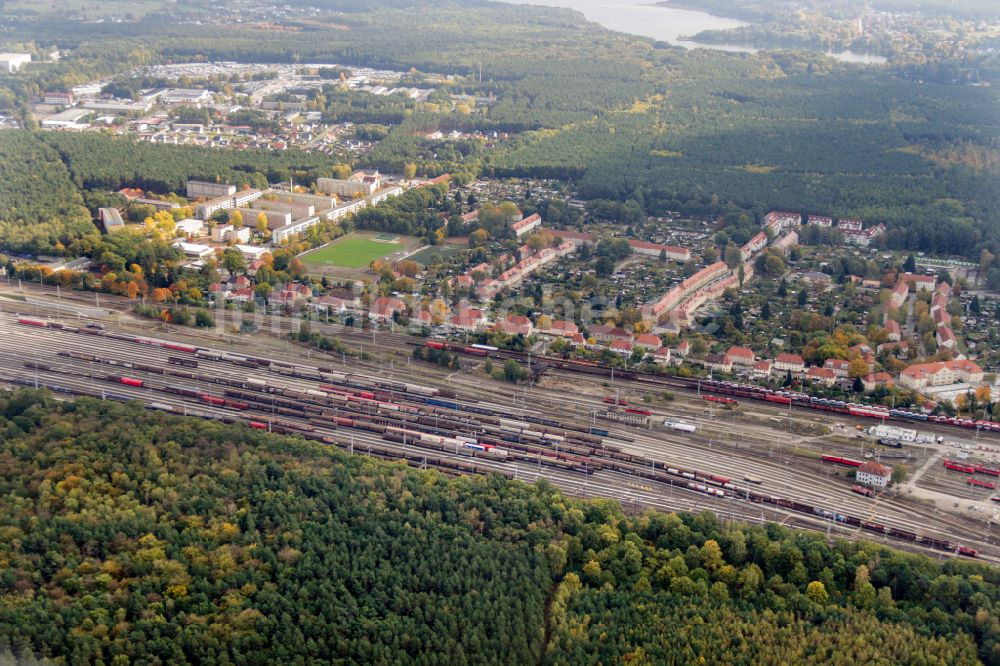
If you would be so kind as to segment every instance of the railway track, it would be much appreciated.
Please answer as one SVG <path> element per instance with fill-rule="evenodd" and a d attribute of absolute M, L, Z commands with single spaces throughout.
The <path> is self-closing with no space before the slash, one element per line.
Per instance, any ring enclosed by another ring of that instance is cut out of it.
<path fill-rule="evenodd" d="M 598 469 L 581 479 L 568 470 L 548 469 L 539 453 L 537 466 L 523 460 L 517 462 L 495 461 L 477 457 L 474 464 L 516 475 L 531 475 L 533 465 L 535 478 L 549 478 L 574 493 L 609 497 L 666 510 L 694 510 L 708 508 L 726 513 L 739 520 L 751 520 L 758 516 L 795 518 L 845 536 L 864 534 L 865 538 L 880 537 L 831 521 L 744 501 L 737 491 L 719 498 L 671 486 L 674 479 L 643 478 L 634 470 L 630 472 Z M 31 355 L 3 350 L 0 354 L 0 367 L 9 378 L 22 381 L 48 376 L 46 383 L 60 383 L 76 391 L 93 393 L 94 385 L 107 370 L 105 363 L 67 363 L 58 351 L 92 352 L 95 347 L 93 340 L 74 333 L 46 330 L 45 334 L 59 337 L 59 349 L 42 349 Z M 177 397 L 164 398 L 162 394 L 152 395 L 155 381 L 147 385 L 139 386 L 115 385 L 115 391 L 149 402 L 162 402 L 180 413 L 187 411 L 210 418 L 233 418 L 232 412 L 212 406 L 196 405 Z M 170 350 L 143 346 L 138 351 L 136 343 L 102 338 L 100 348 L 101 356 L 135 358 L 139 354 L 145 364 L 169 365 Z M 346 446 L 350 438 L 356 446 L 371 446 L 373 451 L 390 446 L 383 438 L 360 432 L 348 435 L 339 428 L 313 428 L 315 434 L 329 439 L 328 443 Z M 203 361 L 213 377 L 242 381 L 247 379 L 249 369 L 225 361 Z M 13 326 L 9 336 L 20 349 L 38 349 L 38 331 Z M 411 464 L 418 458 L 429 459 L 444 452 L 432 453 L 405 440 L 395 446 L 394 451 L 410 453 Z M 913 525 L 913 519 L 900 513 L 886 520 L 887 525 L 894 520 L 898 521 L 897 529 L 904 530 Z M 648 447 L 651 454 L 656 442 L 655 437 L 635 436 L 637 447 Z M 252 374 L 285 382 L 291 380 L 256 367 Z M 268 418 L 266 406 L 249 414 L 248 418 Z M 23 365 L 27 357 L 31 363 L 46 365 L 48 369 L 25 369 Z M 295 380 L 300 387 L 319 386 L 318 382 Z M 983 556 L 994 557 L 988 543 Z M 525 407 L 521 415 L 528 418 L 531 410 Z M 271 415 L 272 423 L 276 415 L 272 405 Z M 640 485 L 639 489 L 629 487 L 629 483 Z M 659 462 L 662 471 L 668 463 Z M 203 386 L 195 386 L 195 390 L 204 390 Z M 653 471 L 658 462 L 653 458 Z M 713 459 L 702 463 L 708 465 Z"/>

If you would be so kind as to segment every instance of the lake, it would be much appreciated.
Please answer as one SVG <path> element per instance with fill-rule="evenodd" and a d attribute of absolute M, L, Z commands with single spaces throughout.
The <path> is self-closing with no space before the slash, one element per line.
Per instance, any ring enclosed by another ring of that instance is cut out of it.
<path fill-rule="evenodd" d="M 659 6 L 653 3 L 608 0 L 504 0 L 511 3 L 540 5 L 567 8 L 579 11 L 589 20 L 609 29 L 650 38 L 686 48 L 705 48 L 724 51 L 754 53 L 759 49 L 747 46 L 732 44 L 707 44 L 680 39 L 685 36 L 692 36 L 706 30 L 724 30 L 747 26 L 747 22 L 732 18 L 716 16 L 706 12 L 687 9 Z M 883 64 L 887 61 L 883 57 L 844 51 L 839 53 L 827 52 L 828 56 L 843 62 L 862 64 Z"/>
<path fill-rule="evenodd" d="M 518 4 L 530 4 L 574 9 L 580 12 L 589 20 L 612 30 L 638 35 L 673 44 L 684 46 L 680 37 L 694 35 L 705 30 L 724 30 L 749 25 L 745 22 L 735 19 L 715 16 L 705 12 L 684 9 L 663 7 L 649 3 L 607 0 L 504 0 Z"/>

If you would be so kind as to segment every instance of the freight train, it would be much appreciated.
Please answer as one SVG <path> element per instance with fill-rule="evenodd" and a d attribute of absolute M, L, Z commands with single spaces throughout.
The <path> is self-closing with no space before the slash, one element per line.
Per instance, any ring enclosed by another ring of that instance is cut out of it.
<path fill-rule="evenodd" d="M 655 373 L 642 371 L 614 369 L 606 365 L 590 361 L 543 356 L 531 358 L 538 368 L 549 367 L 576 372 L 605 376 L 614 375 L 623 379 L 689 390 L 703 390 L 725 395 L 763 401 L 770 403 L 844 414 L 860 418 L 869 418 L 883 421 L 894 420 L 911 422 L 918 421 L 1000 433 L 1000 422 L 933 415 L 901 409 L 892 409 L 877 405 L 867 405 L 806 395 L 802 393 L 771 389 L 754 385 L 708 379 L 683 378 L 675 376 L 663 377 Z M 501 359 L 527 360 L 527 353 L 487 348 L 492 351 L 484 351 L 485 345 L 469 346 L 437 341 L 431 341 L 426 346 L 461 354 L 487 355 Z"/>

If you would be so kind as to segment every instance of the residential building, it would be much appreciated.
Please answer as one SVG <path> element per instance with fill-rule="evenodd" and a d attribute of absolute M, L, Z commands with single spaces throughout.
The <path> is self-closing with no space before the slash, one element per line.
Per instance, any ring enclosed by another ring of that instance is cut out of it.
<path fill-rule="evenodd" d="M 683 247 L 666 245 L 650 242 L 631 239 L 629 244 L 635 254 L 651 256 L 658 258 L 663 255 L 670 260 L 681 262 L 688 262 L 691 258 L 691 253 L 689 249 Z"/>
<path fill-rule="evenodd" d="M 892 376 L 886 372 L 870 373 L 861 379 L 865 391 L 871 391 L 881 387 L 890 387 L 893 383 Z"/>
<path fill-rule="evenodd" d="M 835 359 L 831 358 L 826 360 L 824 363 L 823 368 L 833 372 L 836 378 L 847 378 L 849 375 L 849 361 L 841 359 Z"/>
<path fill-rule="evenodd" d="M 538 332 L 544 335 L 556 337 L 571 337 L 579 332 L 577 325 L 571 321 L 563 320 L 553 320 L 548 328 L 544 329 L 538 329 Z"/>
<path fill-rule="evenodd" d="M 766 231 L 770 233 L 772 237 L 780 234 L 787 229 L 792 229 L 801 226 L 802 222 L 802 217 L 799 213 L 775 211 L 768 213 L 765 217 L 764 226 Z"/>
<path fill-rule="evenodd" d="M 789 232 L 774 242 L 772 246 L 774 249 L 779 251 L 783 254 L 787 254 L 792 247 L 799 244 L 799 235 L 795 230 Z"/>
<path fill-rule="evenodd" d="M 276 244 L 280 244 L 293 239 L 300 235 L 312 227 L 320 223 L 321 218 L 316 216 L 309 217 L 294 221 L 284 226 L 277 228 L 272 231 L 272 242 Z"/>
<path fill-rule="evenodd" d="M 240 190 L 231 195 L 228 195 L 207 200 L 196 207 L 196 216 L 200 219 L 208 221 L 215 212 L 222 210 L 226 210 L 247 208 L 249 204 L 263 195 L 262 190 L 248 189 Z"/>
<path fill-rule="evenodd" d="M 521 237 L 523 235 L 528 233 L 541 225 L 541 217 L 537 213 L 510 224 L 517 237 Z"/>
<path fill-rule="evenodd" d="M 318 191 L 343 197 L 366 197 L 374 194 L 378 187 L 378 182 L 365 182 L 364 180 L 323 178 L 318 178 L 316 182 L 316 187 Z"/>
<path fill-rule="evenodd" d="M 899 280 L 890 295 L 890 304 L 892 308 L 897 309 L 904 305 L 909 295 L 909 285 L 905 282 Z"/>
<path fill-rule="evenodd" d="M 892 469 L 877 462 L 873 461 L 866 461 L 856 470 L 856 478 L 857 482 L 863 485 L 879 488 L 886 488 L 889 484 L 891 480 Z"/>
<path fill-rule="evenodd" d="M 678 345 L 676 349 L 677 356 L 686 357 L 690 354 L 690 343 L 686 340 L 682 340 Z"/>
<path fill-rule="evenodd" d="M 754 353 L 750 348 L 738 346 L 732 346 L 727 350 L 726 355 L 729 356 L 733 365 L 748 366 L 753 366 L 756 361 Z"/>
<path fill-rule="evenodd" d="M 769 359 L 765 359 L 755 362 L 751 369 L 751 376 L 758 378 L 767 378 L 772 372 L 773 361 Z"/>
<path fill-rule="evenodd" d="M 953 360 L 952 361 L 925 363 L 910 366 L 900 373 L 899 381 L 900 385 L 906 388 L 917 390 L 929 387 L 948 385 L 962 382 L 972 384 L 977 384 L 983 381 L 983 369 L 972 361 L 964 360 Z"/>
<path fill-rule="evenodd" d="M 661 345 L 654 353 L 654 361 L 660 364 L 666 365 L 670 364 L 671 360 L 671 350 L 667 347 Z"/>
<path fill-rule="evenodd" d="M 809 225 L 824 227 L 832 227 L 833 223 L 833 219 L 831 217 L 818 215 L 809 215 L 807 221 Z"/>
<path fill-rule="evenodd" d="M 560 238 L 571 243 L 575 246 L 580 246 L 586 244 L 594 245 L 595 239 L 593 235 L 588 233 L 568 230 L 550 230 L 553 235 L 557 238 Z"/>
<path fill-rule="evenodd" d="M 732 361 L 727 354 L 708 354 L 705 358 L 704 363 L 705 367 L 712 371 L 725 372 L 732 372 Z"/>
<path fill-rule="evenodd" d="M 936 341 L 939 347 L 954 350 L 957 346 L 957 339 L 952 329 L 948 327 L 942 327 L 937 329 L 935 336 Z"/>
<path fill-rule="evenodd" d="M 806 374 L 806 378 L 811 381 L 822 385 L 826 387 L 832 387 L 836 381 L 837 375 L 834 371 L 823 367 L 810 367 Z"/>
<path fill-rule="evenodd" d="M 206 181 L 192 180 L 188 180 L 186 186 L 186 194 L 189 199 L 200 199 L 198 198 L 211 199 L 221 197 L 230 197 L 236 194 L 237 189 L 235 185 L 224 183 L 215 183 Z"/>
<path fill-rule="evenodd" d="M 373 303 L 370 312 L 371 317 L 379 320 L 386 321 L 393 319 L 394 315 L 405 312 L 405 303 L 398 298 L 392 297 L 378 297 Z"/>
<path fill-rule="evenodd" d="M 804 359 L 800 356 L 796 354 L 786 353 L 780 353 L 774 360 L 773 369 L 778 372 L 783 373 L 787 372 L 798 373 L 802 373 L 804 369 Z"/>
<path fill-rule="evenodd" d="M 936 280 L 934 276 L 914 274 L 915 273 L 903 273 L 899 279 L 907 283 L 916 291 L 924 290 L 929 291 L 934 291 Z"/>
<path fill-rule="evenodd" d="M 741 249 L 741 255 L 742 261 L 746 261 L 755 254 L 763 249 L 767 244 L 768 240 L 768 236 L 766 232 L 760 232 L 748 241 Z"/>
<path fill-rule="evenodd" d="M 659 336 L 649 333 L 645 333 L 637 336 L 634 342 L 635 347 L 642 349 L 646 351 L 652 352 L 658 349 L 662 346 L 662 342 Z"/>
<path fill-rule="evenodd" d="M 632 341 L 624 339 L 616 339 L 611 342 L 608 348 L 614 353 L 624 356 L 628 356 L 631 355 L 633 349 L 633 345 Z"/>
<path fill-rule="evenodd" d="M 892 342 L 899 342 L 901 339 L 901 328 L 898 322 L 890 318 L 885 319 L 884 327 L 888 336 L 888 340 Z"/>

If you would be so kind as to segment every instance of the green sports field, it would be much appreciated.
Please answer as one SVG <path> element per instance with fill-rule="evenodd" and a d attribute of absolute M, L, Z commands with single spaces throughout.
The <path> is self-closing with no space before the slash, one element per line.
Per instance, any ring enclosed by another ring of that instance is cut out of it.
<path fill-rule="evenodd" d="M 342 268 L 358 269 L 367 267 L 372 260 L 381 258 L 403 249 L 405 245 L 401 242 L 376 242 L 360 235 L 350 235 L 304 255 L 300 258 L 306 265 L 315 267 L 330 265 Z"/>

